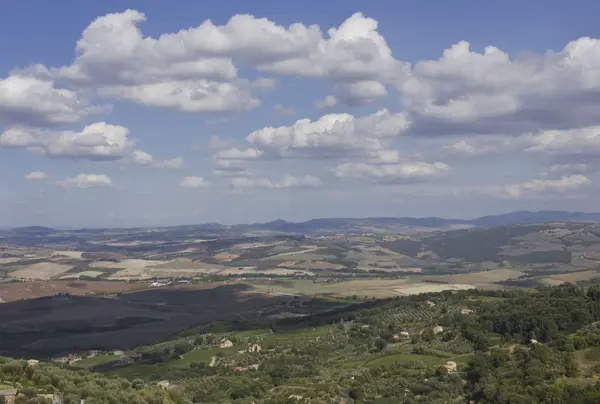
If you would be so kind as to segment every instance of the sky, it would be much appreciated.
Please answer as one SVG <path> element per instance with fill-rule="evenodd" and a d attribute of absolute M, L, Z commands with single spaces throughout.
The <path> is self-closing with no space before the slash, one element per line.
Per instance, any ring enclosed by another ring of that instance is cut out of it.
<path fill-rule="evenodd" d="M 5 0 L 0 7 L 0 194 L 0 226 L 110 227 L 171 225 L 216 222 L 228 224 L 262 222 L 279 218 L 295 221 L 324 217 L 430 216 L 468 218 L 517 210 L 546 210 L 599 211 L 595 202 L 600 195 L 600 26 L 596 23 L 600 3 L 589 1 L 404 1 L 295 2 L 108 0 L 102 2 Z"/>

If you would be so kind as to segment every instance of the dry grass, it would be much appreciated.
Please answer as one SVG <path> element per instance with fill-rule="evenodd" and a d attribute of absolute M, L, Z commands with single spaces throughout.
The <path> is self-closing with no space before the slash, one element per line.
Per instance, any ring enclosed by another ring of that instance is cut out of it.
<path fill-rule="evenodd" d="M 423 283 L 418 284 L 408 285 L 398 289 L 395 289 L 396 292 L 401 295 L 411 295 L 425 293 L 436 293 L 441 292 L 447 290 L 461 290 L 474 289 L 475 286 L 468 284 L 443 284 Z"/>
<path fill-rule="evenodd" d="M 214 257 L 217 261 L 222 262 L 230 262 L 235 259 L 240 257 L 238 256 L 240 255 L 227 252 L 219 252 L 221 253 L 217 253 Z"/>
<path fill-rule="evenodd" d="M 600 270 L 589 270 L 587 271 L 575 272 L 571 273 L 567 273 L 555 275 L 550 276 L 549 278 L 557 281 L 564 282 L 572 282 L 585 281 L 600 277 Z"/>
<path fill-rule="evenodd" d="M 19 269 L 9 273 L 9 277 L 20 279 L 34 279 L 47 280 L 68 271 L 74 267 L 71 265 L 58 264 L 51 262 L 41 262 L 36 264 L 26 265 Z"/>
<path fill-rule="evenodd" d="M 83 252 L 81 251 L 54 251 L 51 255 L 51 257 L 66 257 L 76 259 L 81 259 L 82 257 Z"/>
<path fill-rule="evenodd" d="M 155 265 L 163 264 L 165 261 L 157 261 L 138 259 L 127 259 L 119 262 L 105 261 L 94 261 L 89 264 L 90 267 L 112 269 L 119 269 L 123 268 L 131 271 L 142 270 L 147 267 Z"/>
<path fill-rule="evenodd" d="M 76 279 L 82 276 L 93 278 L 95 278 L 102 275 L 104 273 L 100 271 L 83 271 L 77 273 L 69 274 L 61 276 L 60 279 Z"/>
<path fill-rule="evenodd" d="M 515 279 L 524 274 L 524 273 L 518 270 L 509 268 L 503 268 L 487 271 L 477 272 L 473 273 L 425 277 L 424 279 L 438 282 L 442 282 L 454 284 L 460 283 L 469 284 L 473 284 L 479 286 L 484 286 L 498 282 L 504 281 L 510 279 Z"/>
<path fill-rule="evenodd" d="M 233 268 L 228 268 L 230 269 L 225 269 L 218 272 L 221 275 L 238 275 L 242 276 L 245 274 L 252 274 L 275 275 L 281 275 L 285 276 L 287 275 L 291 276 L 295 274 L 299 274 L 311 276 L 315 275 L 313 272 L 305 270 L 293 269 L 282 269 L 278 268 L 258 270 L 254 268 L 245 268 L 241 269 Z"/>
<path fill-rule="evenodd" d="M 339 269 L 343 269 L 344 267 L 343 265 L 331 263 L 326 261 L 318 260 L 320 261 L 286 261 L 281 263 L 277 265 L 278 267 L 293 268 L 311 270 L 326 270 L 330 269 L 334 270 Z"/>
<path fill-rule="evenodd" d="M 0 299 L 5 302 L 26 299 L 36 298 L 55 295 L 59 293 L 69 293 L 73 295 L 85 295 L 91 293 L 115 293 L 147 288 L 147 284 L 118 282 L 96 281 L 89 282 L 83 281 L 42 281 L 15 283 L 0 283 Z"/>
<path fill-rule="evenodd" d="M 8 257 L 4 258 L 0 258 L 0 265 L 4 264 L 8 264 L 18 262 L 23 260 L 23 257 Z"/>

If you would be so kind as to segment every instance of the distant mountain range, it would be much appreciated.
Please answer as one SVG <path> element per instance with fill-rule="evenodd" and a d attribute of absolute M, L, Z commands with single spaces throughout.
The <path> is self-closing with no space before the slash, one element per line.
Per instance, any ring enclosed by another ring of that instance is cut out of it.
<path fill-rule="evenodd" d="M 314 219 L 302 222 L 291 222 L 280 219 L 265 223 L 244 224 L 229 226 L 213 223 L 175 227 L 193 228 L 197 230 L 205 230 L 216 231 L 220 229 L 242 233 L 262 232 L 275 233 L 315 234 L 320 233 L 349 233 L 372 232 L 399 232 L 422 229 L 438 229 L 468 227 L 490 227 L 560 221 L 579 222 L 600 222 L 600 213 L 593 213 L 558 211 L 518 211 L 504 214 L 484 216 L 473 219 L 453 219 L 434 217 L 415 218 L 411 217 L 338 218 L 326 218 Z M 12 231 L 26 235 L 48 235 L 54 233 L 55 229 L 44 227 L 32 226 L 13 229 Z M 84 233 L 101 230 L 84 229 Z"/>
<path fill-rule="evenodd" d="M 289 222 L 281 219 L 266 223 L 257 223 L 248 226 L 253 228 L 285 233 L 302 233 L 306 234 L 322 232 L 326 230 L 340 233 L 360 231 L 368 231 L 371 227 L 375 232 L 379 230 L 392 229 L 398 227 L 434 228 L 467 227 L 490 227 L 560 221 L 581 222 L 600 222 L 600 213 L 593 213 L 558 211 L 519 211 L 504 214 L 484 216 L 473 219 L 451 219 L 436 217 L 425 217 L 421 218 L 405 217 L 341 218 L 332 218 L 314 219 L 303 222 Z"/>

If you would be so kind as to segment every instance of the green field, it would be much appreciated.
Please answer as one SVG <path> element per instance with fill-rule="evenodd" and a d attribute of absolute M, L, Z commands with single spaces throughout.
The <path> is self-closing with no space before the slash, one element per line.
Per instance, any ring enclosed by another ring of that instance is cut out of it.
<path fill-rule="evenodd" d="M 119 357 L 111 354 L 104 355 L 98 355 L 91 357 L 86 358 L 79 361 L 74 364 L 76 368 L 77 367 L 89 368 L 113 361 L 119 359 Z"/>

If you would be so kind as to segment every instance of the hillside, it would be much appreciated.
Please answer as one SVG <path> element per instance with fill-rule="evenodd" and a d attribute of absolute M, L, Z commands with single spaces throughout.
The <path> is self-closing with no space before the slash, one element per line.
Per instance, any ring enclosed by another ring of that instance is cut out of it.
<path fill-rule="evenodd" d="M 212 403 L 407 403 L 463 403 L 472 400 L 479 403 L 596 403 L 600 395 L 600 292 L 599 286 L 581 287 L 566 284 L 560 287 L 526 291 L 468 291 L 437 293 L 370 301 L 348 300 L 351 305 L 308 316 L 266 319 L 220 321 L 189 329 L 169 341 L 119 352 L 76 351 L 57 366 L 45 363 L 31 365 L 17 360 L 3 359 L 0 374 L 6 389 L 19 389 L 21 395 L 55 394 L 70 404 L 85 398 L 87 404 L 112 402 L 190 404 L 195 402 Z M 110 401 L 109 395 L 132 401 Z"/>

